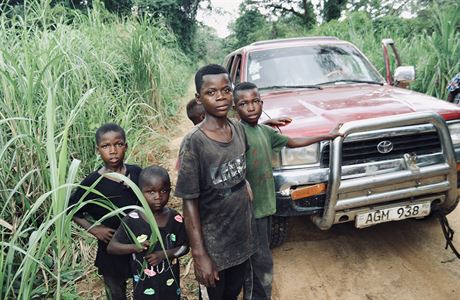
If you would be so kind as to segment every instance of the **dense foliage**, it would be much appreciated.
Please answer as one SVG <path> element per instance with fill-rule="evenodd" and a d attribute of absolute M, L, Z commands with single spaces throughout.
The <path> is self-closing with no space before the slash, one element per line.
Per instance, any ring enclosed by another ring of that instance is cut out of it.
<path fill-rule="evenodd" d="M 135 18 L 121 18 L 96 5 L 90 10 L 83 12 L 58 5 L 53 7 L 46 2 L 29 1 L 21 13 L 4 11 L 0 16 L 0 44 L 5 46 L 0 51 L 0 224 L 2 238 L 0 244 L 0 299 L 25 299 L 51 297 L 60 299 L 74 295 L 76 279 L 82 276 L 88 262 L 82 262 L 88 251 L 81 251 L 82 244 L 73 243 L 76 231 L 66 211 L 68 198 L 76 181 L 100 164 L 94 152 L 94 131 L 104 122 L 117 122 L 127 131 L 130 150 L 126 159 L 130 162 L 137 153 L 137 163 L 144 164 L 148 156 L 162 141 L 158 128 L 167 126 L 168 119 L 176 113 L 179 98 L 184 92 L 190 78 L 191 64 L 178 45 L 176 38 L 163 23 Z"/>
<path fill-rule="evenodd" d="M 306 26 L 300 26 L 293 16 L 280 17 L 273 19 L 264 15 L 252 5 L 243 4 L 240 8 L 241 14 L 232 25 L 233 33 L 226 40 L 224 46 L 226 53 L 255 41 L 279 38 L 306 36 L 334 36 L 351 42 L 358 46 L 379 70 L 383 73 L 384 67 L 381 40 L 385 38 L 391 38 L 395 41 L 404 64 L 416 66 L 417 80 L 409 87 L 415 90 L 426 93 L 442 99 L 446 98 L 446 87 L 450 78 L 460 71 L 460 5 L 456 2 L 446 0 L 443 8 L 428 1 L 418 1 L 419 6 L 415 17 L 407 19 L 399 16 L 400 6 L 387 4 L 384 9 L 395 13 L 380 17 L 376 16 L 376 3 L 381 3 L 385 1 L 363 1 L 349 2 L 349 10 L 345 9 L 340 1 L 335 1 L 332 6 L 336 11 L 330 17 L 331 21 L 323 23 L 311 29 Z M 324 5 L 334 1 L 324 1 L 322 13 L 327 13 Z M 339 10 L 342 17 L 336 20 Z"/>
<path fill-rule="evenodd" d="M 146 19 L 159 21 L 160 20 L 176 35 L 179 46 L 189 55 L 194 54 L 193 41 L 195 37 L 196 29 L 196 23 L 195 18 L 200 4 L 204 0 L 48 0 L 43 2 L 47 3 L 52 7 L 57 6 L 61 6 L 66 8 L 79 10 L 83 12 L 96 6 L 103 6 L 108 11 L 122 17 L 127 17 L 132 15 L 141 16 Z M 24 6 L 32 1 L 18 0 L 0 1 L 0 7 L 6 3 L 15 7 L 15 10 L 22 10 Z"/>
<path fill-rule="evenodd" d="M 297 23 L 308 29 L 312 28 L 316 23 L 316 18 L 313 5 L 311 1 L 307 0 L 247 0 L 242 4 L 251 10 L 255 8 L 261 8 L 264 10 L 277 17 L 286 17 L 291 18 Z"/>

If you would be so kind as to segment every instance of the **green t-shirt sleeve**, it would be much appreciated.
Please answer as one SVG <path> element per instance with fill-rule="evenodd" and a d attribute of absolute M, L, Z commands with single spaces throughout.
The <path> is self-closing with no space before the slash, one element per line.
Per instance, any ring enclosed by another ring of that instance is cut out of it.
<path fill-rule="evenodd" d="M 272 128 L 268 126 L 264 125 L 264 129 L 267 133 L 267 135 L 270 139 L 271 147 L 273 151 L 277 152 L 281 151 L 282 147 L 286 146 L 286 145 L 288 141 L 288 137 L 279 133 L 279 132 Z"/>

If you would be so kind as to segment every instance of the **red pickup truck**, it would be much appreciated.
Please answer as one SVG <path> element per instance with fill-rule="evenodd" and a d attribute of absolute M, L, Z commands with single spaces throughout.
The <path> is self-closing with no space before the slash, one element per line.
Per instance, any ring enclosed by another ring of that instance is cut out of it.
<path fill-rule="evenodd" d="M 391 76 L 387 46 L 395 47 L 391 40 L 383 40 L 386 63 L 386 78 L 382 77 L 376 69 L 360 51 L 351 43 L 332 37 L 308 37 L 257 42 L 234 51 L 226 57 L 224 63 L 235 83 L 246 81 L 255 83 L 259 88 L 264 104 L 263 119 L 287 116 L 292 117 L 292 123 L 279 129 L 283 134 L 293 137 L 323 135 L 342 123 L 340 137 L 302 148 L 292 149 L 284 148 L 272 162 L 276 190 L 277 212 L 273 219 L 272 246 L 280 245 L 287 236 L 288 216 L 308 215 L 319 228 L 327 230 L 334 224 L 353 221 L 358 229 L 380 223 L 411 218 L 422 218 L 439 209 L 447 213 L 455 209 L 459 200 L 457 174 L 460 167 L 460 107 L 426 95 L 402 88 L 415 79 L 414 67 L 397 67 Z M 398 66 L 400 60 L 395 50 Z"/>

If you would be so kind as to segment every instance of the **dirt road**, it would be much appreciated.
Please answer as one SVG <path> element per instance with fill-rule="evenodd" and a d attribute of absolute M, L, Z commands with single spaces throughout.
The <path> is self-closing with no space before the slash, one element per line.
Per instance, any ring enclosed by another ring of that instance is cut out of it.
<path fill-rule="evenodd" d="M 289 237 L 287 242 L 273 251 L 275 266 L 273 300 L 330 299 L 460 299 L 460 262 L 450 250 L 444 250 L 444 238 L 438 221 L 432 218 L 424 220 L 410 220 L 383 224 L 365 229 L 355 229 L 352 223 L 336 225 L 326 232 L 320 230 L 305 218 L 291 218 Z M 191 122 L 185 117 L 181 117 L 171 138 L 170 147 L 170 165 L 171 177 L 175 179 L 174 166 L 182 137 L 192 128 Z M 193 269 L 181 280 L 186 299 L 196 299 Z M 460 207 L 448 216 L 452 228 L 458 232 L 453 241 L 460 249 Z M 173 200 L 179 208 L 178 200 Z"/>
<path fill-rule="evenodd" d="M 273 251 L 275 266 L 274 289 L 274 299 L 292 300 L 303 299 L 460 299 L 460 262 L 450 250 L 444 250 L 444 239 L 437 219 L 415 220 L 387 223 L 364 229 L 355 229 L 352 223 L 336 225 L 328 231 L 322 231 L 305 218 L 293 218 L 287 242 Z M 458 235 L 454 237 L 455 244 L 460 248 L 460 207 L 448 216 L 451 225 Z"/>

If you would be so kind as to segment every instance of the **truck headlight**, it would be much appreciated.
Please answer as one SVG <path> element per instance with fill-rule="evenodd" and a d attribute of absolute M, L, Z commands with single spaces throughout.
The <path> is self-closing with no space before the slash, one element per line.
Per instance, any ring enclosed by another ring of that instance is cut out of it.
<path fill-rule="evenodd" d="M 272 159 L 271 161 L 273 170 L 274 169 L 279 169 L 281 166 L 281 159 L 280 154 L 279 152 L 275 152 L 273 151 L 272 155 Z"/>
<path fill-rule="evenodd" d="M 281 166 L 292 166 L 309 164 L 313 164 L 318 162 L 319 154 L 319 145 L 320 144 L 316 143 L 305 147 L 295 148 L 286 148 L 286 147 L 281 150 Z"/>
<path fill-rule="evenodd" d="M 460 123 L 455 123 L 448 126 L 450 133 L 451 138 L 454 145 L 460 145 Z"/>

